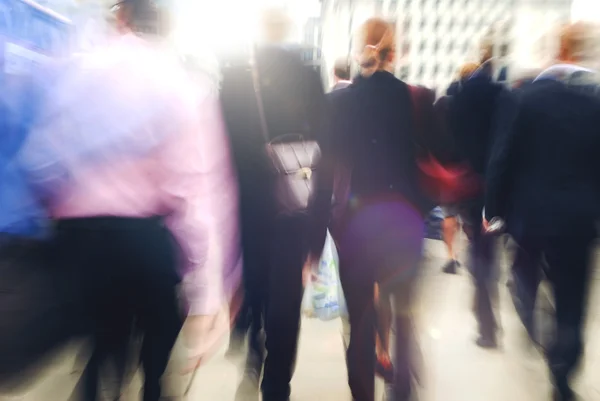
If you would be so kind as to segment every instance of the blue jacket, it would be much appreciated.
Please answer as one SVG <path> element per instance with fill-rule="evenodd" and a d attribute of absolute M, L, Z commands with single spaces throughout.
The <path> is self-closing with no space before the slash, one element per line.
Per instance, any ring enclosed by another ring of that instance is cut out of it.
<path fill-rule="evenodd" d="M 40 94 L 34 80 L 23 77 L 11 78 L 20 80 L 19 85 L 12 86 L 10 91 L 4 91 L 0 103 L 0 124 L 2 131 L 0 138 L 0 233 L 30 237 L 37 237 L 45 234 L 46 222 L 44 209 L 31 187 L 27 184 L 27 180 L 16 161 L 16 155 L 26 138 L 35 115 L 36 103 Z M 3 76 L 4 81 L 9 78 Z"/>

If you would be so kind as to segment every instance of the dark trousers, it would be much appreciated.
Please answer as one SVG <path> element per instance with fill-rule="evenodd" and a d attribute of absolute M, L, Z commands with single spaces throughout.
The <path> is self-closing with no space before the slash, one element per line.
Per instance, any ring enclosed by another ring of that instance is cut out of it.
<path fill-rule="evenodd" d="M 300 327 L 301 307 L 303 293 L 302 270 L 308 254 L 309 246 L 307 235 L 309 226 L 307 216 L 279 217 L 273 224 L 273 228 L 268 247 L 268 263 L 263 279 L 262 286 L 266 287 L 264 316 L 265 326 L 267 356 L 264 365 L 264 374 L 262 384 L 263 401 L 283 401 L 288 399 L 291 391 L 290 384 L 295 367 L 299 331 Z"/>
<path fill-rule="evenodd" d="M 375 382 L 375 335 L 377 326 L 374 301 L 374 283 L 379 283 L 380 297 L 389 297 L 392 303 L 393 323 L 396 329 L 393 357 L 394 370 L 393 393 L 394 399 L 400 401 L 409 400 L 412 392 L 413 367 L 411 362 L 413 350 L 413 326 L 411 316 L 411 294 L 422 256 L 423 234 L 424 223 L 421 216 L 416 214 L 401 202 L 376 202 L 359 210 L 331 233 L 338 247 L 340 278 L 346 300 L 350 326 L 350 339 L 348 344 L 346 357 L 348 373 L 348 381 L 353 399 L 357 401 L 373 401 Z"/>
<path fill-rule="evenodd" d="M 375 275 L 374 271 L 355 264 L 353 260 L 345 259 L 343 251 L 340 255 L 340 278 L 346 300 L 346 304 L 350 326 L 350 337 L 346 352 L 346 358 L 348 373 L 348 383 L 350 387 L 353 399 L 357 401 L 374 401 L 375 365 L 376 358 L 375 347 L 376 321 L 374 299 L 374 291 Z"/>
<path fill-rule="evenodd" d="M 242 235 L 243 255 L 243 279 L 244 299 L 230 336 L 230 350 L 235 351 L 241 349 L 244 339 L 248 337 L 248 344 L 247 369 L 254 371 L 259 375 L 262 370 L 264 359 L 264 325 L 266 302 L 268 290 L 267 283 L 269 259 L 268 238 L 267 231 L 255 230 L 262 223 L 252 220 L 244 222 Z"/>
<path fill-rule="evenodd" d="M 0 237 L 0 382 L 26 377 L 26 370 L 32 367 L 48 352 L 75 336 L 83 333 L 81 317 L 81 304 L 74 291 L 75 287 L 71 284 L 71 273 L 65 266 L 53 263 L 50 244 L 45 241 Z"/>
<path fill-rule="evenodd" d="M 525 241 L 517 245 L 512 267 L 512 275 L 511 296 L 517 312 L 531 339 L 536 343 L 541 340 L 535 322 L 535 309 L 538 291 L 543 275 L 542 257 L 540 247 Z"/>
<path fill-rule="evenodd" d="M 182 323 L 176 289 L 179 279 L 176 269 L 177 263 L 177 249 L 174 238 L 158 219 L 102 218 L 85 218 L 58 221 L 57 227 L 56 248 L 63 263 L 70 265 L 80 287 L 82 303 L 85 307 L 94 346 L 93 355 L 84 375 L 85 399 L 91 401 L 98 400 L 98 371 L 106 356 L 117 350 L 116 346 L 129 338 L 134 320 L 144 336 L 141 353 L 141 359 L 145 380 L 143 391 L 143 401 L 158 401 L 161 393 L 160 381 L 168 362 L 171 350 L 179 333 Z"/>
<path fill-rule="evenodd" d="M 547 357 L 555 384 L 560 392 L 564 394 L 569 392 L 568 377 L 576 366 L 583 351 L 582 331 L 589 276 L 591 246 L 595 237 L 595 232 L 591 227 L 580 231 L 577 235 L 565 236 L 529 238 L 521 242 L 527 244 L 528 256 L 528 264 L 522 263 L 521 272 L 521 277 L 530 277 L 524 293 L 532 292 L 535 285 L 537 276 L 534 271 L 544 258 L 547 265 L 547 277 L 554 290 L 555 306 L 556 330 L 553 343 L 549 347 L 547 351 Z M 531 299 L 533 294 L 528 294 L 523 298 Z M 534 305 L 528 304 L 527 308 L 533 309 Z"/>
<path fill-rule="evenodd" d="M 497 325 L 493 310 L 493 306 L 497 298 L 497 272 L 495 254 L 496 237 L 495 236 L 484 233 L 482 226 L 482 212 L 483 206 L 478 202 L 474 202 L 468 205 L 460 215 L 463 220 L 463 229 L 469 241 L 470 264 L 470 268 L 474 282 L 475 290 L 473 310 L 478 323 L 478 327 L 480 336 L 493 339 L 496 335 Z"/>

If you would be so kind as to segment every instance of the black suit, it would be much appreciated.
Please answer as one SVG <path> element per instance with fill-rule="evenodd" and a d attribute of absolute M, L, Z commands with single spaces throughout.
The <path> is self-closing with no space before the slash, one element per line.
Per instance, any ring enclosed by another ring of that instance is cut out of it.
<path fill-rule="evenodd" d="M 296 352 L 303 289 L 302 280 L 302 269 L 309 252 L 319 256 L 323 248 L 331 204 L 331 175 L 324 162 L 319 166 L 316 199 L 307 214 L 284 217 L 277 215 L 270 162 L 264 150 L 265 144 L 249 64 L 242 63 L 223 70 L 222 99 L 224 114 L 230 136 L 239 179 L 246 306 L 252 321 L 251 345 L 257 355 L 249 355 L 263 365 L 257 336 L 264 315 L 267 351 L 262 388 L 264 400 L 288 400 Z M 266 47 L 258 50 L 256 58 L 266 119 L 270 138 L 291 133 L 305 133 L 319 142 L 324 160 L 328 158 L 327 106 L 319 74 L 301 62 L 297 55 L 280 47 Z"/>
<path fill-rule="evenodd" d="M 519 96 L 505 98 L 501 105 L 502 118 L 497 121 L 497 141 L 492 153 L 488 170 L 486 197 L 486 217 L 502 216 L 506 219 L 508 229 L 518 243 L 525 245 L 532 261 L 531 266 L 535 287 L 535 266 L 544 256 L 548 266 L 548 277 L 554 288 L 557 326 L 556 340 L 548 351 L 550 367 L 559 391 L 567 398 L 570 392 L 566 378 L 577 363 L 582 350 L 582 326 L 589 269 L 589 249 L 596 236 L 595 226 L 600 202 L 600 136 L 598 130 L 600 119 L 600 100 L 587 94 L 575 87 L 551 80 L 542 80 L 524 87 Z"/>
<path fill-rule="evenodd" d="M 412 284 L 420 261 L 424 229 L 423 216 L 434 205 L 421 190 L 418 179 L 417 155 L 419 150 L 415 143 L 426 143 L 416 135 L 416 120 L 409 86 L 388 73 L 379 71 L 369 78 L 359 77 L 347 88 L 338 90 L 329 94 L 332 112 L 333 152 L 336 170 L 335 201 L 331 231 L 338 247 L 341 280 L 347 302 L 351 331 L 347 354 L 349 382 L 353 397 L 356 401 L 372 401 L 374 397 L 375 342 L 374 283 L 379 282 L 381 294 L 390 294 L 395 304 L 396 338 L 394 364 L 394 400 L 408 400 L 411 393 L 410 345 L 412 340 L 412 326 L 409 309 Z M 433 106 L 431 101 L 420 110 L 424 117 L 418 119 L 425 124 L 433 121 Z"/>
<path fill-rule="evenodd" d="M 493 82 L 484 74 L 464 81 L 451 98 L 447 107 L 449 119 L 448 124 L 450 133 L 454 140 L 456 157 L 469 165 L 478 181 L 483 181 L 487 173 L 487 162 L 494 139 L 493 127 L 497 118 L 496 107 L 499 98 L 504 96 L 509 92 L 501 85 Z M 479 193 L 470 199 L 463 201 L 460 207 L 464 230 L 471 244 L 470 251 L 470 266 L 475 286 L 474 310 L 478 323 L 481 340 L 495 341 L 497 324 L 493 311 L 493 305 L 497 292 L 497 285 L 495 263 L 495 238 L 482 232 L 482 211 L 484 204 L 483 194 Z"/>

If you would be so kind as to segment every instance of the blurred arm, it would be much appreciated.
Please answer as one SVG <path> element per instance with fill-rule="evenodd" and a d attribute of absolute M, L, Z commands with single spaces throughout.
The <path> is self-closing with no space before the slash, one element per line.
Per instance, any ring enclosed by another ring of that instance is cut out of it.
<path fill-rule="evenodd" d="M 214 315 L 219 311 L 226 299 L 230 298 L 236 289 L 241 277 L 241 254 L 238 235 L 238 206 L 237 183 L 232 164 L 217 94 L 211 93 L 200 102 L 192 101 L 184 106 L 183 125 L 181 134 L 174 135 L 174 143 L 166 150 L 165 167 L 168 175 L 165 184 L 166 191 L 178 200 L 178 205 L 168 222 L 182 249 L 185 260 L 183 280 L 184 291 L 190 308 L 189 315 Z"/>
<path fill-rule="evenodd" d="M 519 113 L 519 103 L 515 94 L 504 90 L 498 97 L 494 117 L 492 123 L 493 134 L 492 141 L 486 174 L 485 197 L 485 217 L 488 221 L 495 217 L 504 217 L 506 210 L 506 200 L 509 194 L 511 178 L 513 169 L 516 128 L 516 124 Z"/>

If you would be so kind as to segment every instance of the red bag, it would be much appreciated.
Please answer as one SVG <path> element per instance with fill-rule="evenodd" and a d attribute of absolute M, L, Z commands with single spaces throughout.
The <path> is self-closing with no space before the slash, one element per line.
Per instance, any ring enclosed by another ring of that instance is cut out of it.
<path fill-rule="evenodd" d="M 475 197 L 482 192 L 482 180 L 467 164 L 443 165 L 428 151 L 426 143 L 436 140 L 436 137 L 440 131 L 433 106 L 434 94 L 427 89 L 413 86 L 409 86 L 413 105 L 415 140 L 417 148 L 417 163 L 421 173 L 420 178 L 420 183 L 426 194 L 441 204 L 455 203 Z"/>
<path fill-rule="evenodd" d="M 427 192 L 432 195 L 442 204 L 448 204 L 455 203 L 473 198 L 480 194 L 482 189 L 482 181 L 479 176 L 473 173 L 469 166 L 465 165 L 447 166 L 442 166 L 432 155 L 427 159 L 422 159 L 418 161 L 418 165 L 421 171 L 421 183 Z"/>

